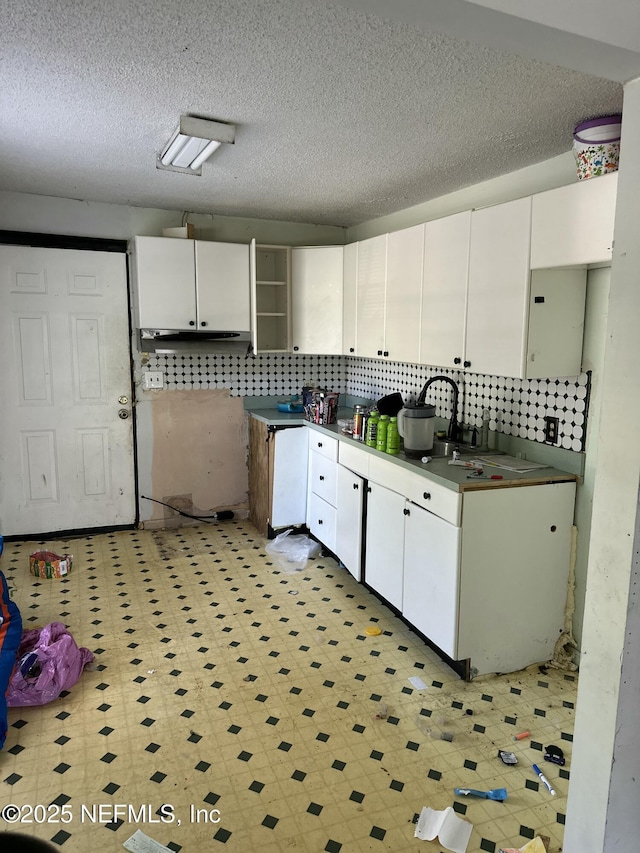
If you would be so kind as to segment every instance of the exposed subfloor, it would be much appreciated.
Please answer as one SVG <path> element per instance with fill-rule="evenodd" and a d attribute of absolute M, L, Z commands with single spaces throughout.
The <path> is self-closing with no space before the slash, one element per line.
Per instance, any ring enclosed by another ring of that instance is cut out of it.
<path fill-rule="evenodd" d="M 310 561 L 301 573 L 283 573 L 265 552 L 265 541 L 247 520 L 160 531 L 126 531 L 61 541 L 6 543 L 1 565 L 27 628 L 61 620 L 80 644 L 91 648 L 96 660 L 69 692 L 46 706 L 10 709 L 8 739 L 0 756 L 0 805 L 45 806 L 36 812 L 21 808 L 23 822 L 12 827 L 55 842 L 65 851 L 117 851 L 137 829 L 174 851 L 228 850 L 276 853 L 291 849 L 310 851 L 444 851 L 442 844 L 414 839 L 414 820 L 424 805 L 439 810 L 449 806 L 474 826 L 467 852 L 522 846 L 537 834 L 551 837 L 551 851 L 561 850 L 569 772 L 577 677 L 546 666 L 463 682 L 418 636 L 329 556 Z M 65 580 L 40 580 L 29 575 L 28 555 L 41 547 L 73 555 L 73 570 Z M 453 787 L 509 790 L 506 803 L 454 795 Z M 543 761 L 544 747 L 551 743 L 561 746 L 568 761 L 564 768 Z M 558 793 L 552 798 L 532 771 L 538 762 Z M 498 759 L 498 748 L 517 753 L 518 766 L 507 767 Z M 427 687 L 417 690 L 408 679 L 416 675 Z M 379 626 L 379 637 L 365 634 L 367 626 Z M 513 736 L 528 729 L 532 736 L 515 742 Z"/>

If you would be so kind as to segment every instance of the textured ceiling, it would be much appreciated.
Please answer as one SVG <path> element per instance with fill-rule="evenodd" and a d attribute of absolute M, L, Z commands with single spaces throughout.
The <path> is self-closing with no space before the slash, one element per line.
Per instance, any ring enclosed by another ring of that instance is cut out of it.
<path fill-rule="evenodd" d="M 579 120 L 622 110 L 622 87 L 618 84 L 315 0 L 194 0 L 186 5 L 164 0 L 5 0 L 0 13 L 0 189 L 122 204 L 347 226 L 390 213 L 571 150 L 573 128 Z M 186 112 L 237 124 L 236 145 L 222 146 L 204 166 L 202 178 L 156 170 L 156 156 Z"/>

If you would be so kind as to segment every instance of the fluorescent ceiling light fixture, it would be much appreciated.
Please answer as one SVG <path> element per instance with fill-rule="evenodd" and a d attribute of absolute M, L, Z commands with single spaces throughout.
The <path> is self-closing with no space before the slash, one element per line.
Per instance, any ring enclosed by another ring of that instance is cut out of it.
<path fill-rule="evenodd" d="M 189 174 L 201 174 L 201 166 L 222 143 L 233 144 L 235 140 L 235 125 L 189 116 L 182 116 L 178 127 L 158 158 L 157 167 L 163 169 L 178 171 Z"/>

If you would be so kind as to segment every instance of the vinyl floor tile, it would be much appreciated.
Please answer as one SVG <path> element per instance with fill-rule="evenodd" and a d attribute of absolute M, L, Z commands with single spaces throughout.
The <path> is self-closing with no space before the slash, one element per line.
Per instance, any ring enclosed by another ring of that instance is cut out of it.
<path fill-rule="evenodd" d="M 474 826 L 467 853 L 522 845 L 534 834 L 550 835 L 553 853 L 561 850 L 578 677 L 546 666 L 464 682 L 390 610 L 327 555 L 311 561 L 302 572 L 283 574 L 263 550 L 266 543 L 248 522 L 231 522 L 162 531 L 125 531 L 60 541 L 6 543 L 2 566 L 27 628 L 61 620 L 96 657 L 75 686 L 47 706 L 10 709 L 8 738 L 0 759 L 1 804 L 43 804 L 51 813 L 65 805 L 71 821 L 28 824 L 19 827 L 67 851 L 116 850 L 137 828 L 174 851 L 214 850 L 251 851 L 406 851 L 415 849 L 414 822 L 424 804 L 440 810 L 449 806 Z M 28 574 L 28 555 L 41 547 L 75 556 L 71 574 L 62 581 L 37 579 Z M 545 763 L 544 771 L 558 792 L 552 799 L 531 769 L 549 742 L 562 746 L 568 759 L 565 769 Z M 506 803 L 453 795 L 454 786 L 481 789 L 507 787 Z M 509 768 L 498 760 L 498 748 L 515 752 L 519 763 Z M 162 805 L 172 806 L 170 823 L 158 817 Z M 370 623 L 383 629 L 375 638 L 364 633 Z M 408 678 L 420 677 L 426 686 L 418 690 Z M 513 735 L 529 730 L 530 737 L 514 742 Z M 422 845 L 439 852 L 439 843 Z"/>

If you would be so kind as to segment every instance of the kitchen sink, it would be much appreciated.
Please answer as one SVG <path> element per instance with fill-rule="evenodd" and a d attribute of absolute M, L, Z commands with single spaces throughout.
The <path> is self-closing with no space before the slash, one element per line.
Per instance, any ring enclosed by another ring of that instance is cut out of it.
<path fill-rule="evenodd" d="M 427 454 L 435 458 L 452 456 L 453 452 L 457 450 L 462 455 L 475 455 L 481 453 L 486 456 L 486 452 L 481 452 L 477 446 L 473 446 L 462 442 L 458 442 L 447 440 L 439 440 L 435 439 L 432 450 Z"/>

